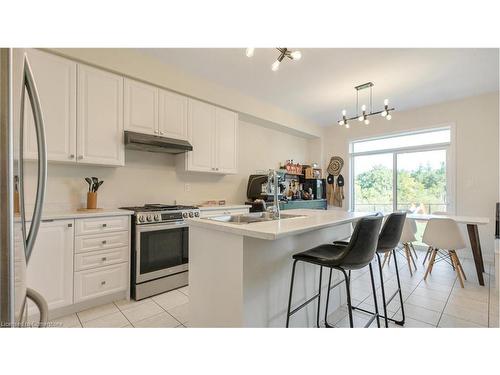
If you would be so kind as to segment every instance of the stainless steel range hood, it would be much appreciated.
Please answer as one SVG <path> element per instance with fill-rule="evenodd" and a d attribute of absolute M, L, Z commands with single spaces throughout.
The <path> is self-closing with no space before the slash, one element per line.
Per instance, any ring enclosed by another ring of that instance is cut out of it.
<path fill-rule="evenodd" d="M 140 150 L 145 151 L 152 152 L 176 154 L 194 150 L 192 146 L 188 141 L 163 137 L 133 132 L 129 131 L 125 131 L 124 134 L 125 138 L 124 140 L 126 149 Z"/>

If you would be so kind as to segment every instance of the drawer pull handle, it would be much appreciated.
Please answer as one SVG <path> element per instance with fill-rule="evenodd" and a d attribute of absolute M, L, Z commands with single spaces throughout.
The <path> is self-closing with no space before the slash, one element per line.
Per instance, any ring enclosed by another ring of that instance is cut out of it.
<path fill-rule="evenodd" d="M 103 224 L 102 225 L 103 228 L 107 227 L 107 224 L 105 223 Z"/>
<path fill-rule="evenodd" d="M 106 283 L 106 281 L 101 281 L 101 285 L 105 285 Z"/>
<path fill-rule="evenodd" d="M 106 239 L 105 241 L 104 239 L 102 242 L 103 245 L 107 243 Z"/>
<path fill-rule="evenodd" d="M 107 259 L 107 257 L 102 257 L 102 261 L 106 261 Z"/>

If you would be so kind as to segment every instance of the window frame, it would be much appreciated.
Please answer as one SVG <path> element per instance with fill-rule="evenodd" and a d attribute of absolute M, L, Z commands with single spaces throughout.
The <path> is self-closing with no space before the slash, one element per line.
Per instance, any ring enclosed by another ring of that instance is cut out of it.
<path fill-rule="evenodd" d="M 393 205 L 393 212 L 397 210 L 398 199 L 397 190 L 397 158 L 399 154 L 404 154 L 414 152 L 420 152 L 442 150 L 446 150 L 446 184 L 447 194 L 446 199 L 447 211 L 451 214 L 455 214 L 456 208 L 455 199 L 456 189 L 455 152 L 456 132 L 454 123 L 449 123 L 436 126 L 414 130 L 394 132 L 385 134 L 381 136 L 367 137 L 350 140 L 348 145 L 349 159 L 349 185 L 349 211 L 355 210 L 355 186 L 354 181 L 355 161 L 355 157 L 360 156 L 384 154 L 392 154 L 393 162 L 393 184 L 392 188 L 393 198 L 392 207 Z M 383 149 L 373 151 L 353 152 L 354 144 L 358 142 L 390 138 L 401 136 L 425 133 L 430 133 L 444 130 L 450 130 L 450 142 L 439 143 L 428 145 L 412 146 L 395 148 Z"/>

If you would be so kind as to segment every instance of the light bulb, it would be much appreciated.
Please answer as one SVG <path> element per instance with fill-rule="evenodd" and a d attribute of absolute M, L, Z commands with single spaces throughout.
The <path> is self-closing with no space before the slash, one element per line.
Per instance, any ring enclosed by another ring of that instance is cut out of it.
<path fill-rule="evenodd" d="M 385 110 L 381 112 L 381 116 L 384 117 L 388 115 L 388 112 Z"/>
<path fill-rule="evenodd" d="M 276 60 L 272 65 L 271 69 L 273 70 L 271 71 L 276 71 L 278 70 L 280 65 L 280 61 L 278 60 Z"/>
<path fill-rule="evenodd" d="M 350 126 L 347 122 L 345 126 L 346 128 L 350 128 Z"/>
<path fill-rule="evenodd" d="M 388 114 L 386 117 L 387 120 L 391 120 L 392 116 L 391 114 Z"/>
<path fill-rule="evenodd" d="M 363 110 L 361 111 L 366 111 L 366 105 L 363 104 L 361 108 Z"/>
<path fill-rule="evenodd" d="M 347 113 L 345 109 L 343 110 L 342 111 L 342 115 L 345 116 L 346 116 Z"/>
<path fill-rule="evenodd" d="M 344 121 L 345 120 L 341 120 L 337 123 L 339 123 L 340 126 L 341 124 L 341 126 L 345 124 Z"/>
<path fill-rule="evenodd" d="M 251 57 L 255 54 L 254 53 L 255 48 L 247 48 L 246 51 L 246 56 L 250 58 Z"/>
<path fill-rule="evenodd" d="M 360 121 L 360 122 L 364 120 L 364 116 L 362 115 L 358 117 L 358 121 Z"/>
<path fill-rule="evenodd" d="M 300 60 L 302 56 L 300 51 L 295 51 L 291 53 L 290 56 L 293 60 Z"/>
<path fill-rule="evenodd" d="M 364 122 L 365 125 L 368 125 L 370 123 L 369 119 L 365 119 Z"/>
<path fill-rule="evenodd" d="M 384 105 L 388 105 L 389 104 L 389 100 L 387 99 L 384 100 Z"/>

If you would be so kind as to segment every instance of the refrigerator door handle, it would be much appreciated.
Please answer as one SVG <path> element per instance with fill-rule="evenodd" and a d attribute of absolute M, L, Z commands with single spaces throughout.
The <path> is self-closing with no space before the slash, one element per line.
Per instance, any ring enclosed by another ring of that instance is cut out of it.
<path fill-rule="evenodd" d="M 20 147 L 19 170 L 20 176 L 19 181 L 20 209 L 23 235 L 25 243 L 25 247 L 26 263 L 28 263 L 33 249 L 40 225 L 47 180 L 47 156 L 44 124 L 43 119 L 38 91 L 35 83 L 31 67 L 25 53 L 23 65 L 23 80 L 20 111 L 21 110 L 20 118 L 21 122 L 20 127 Z M 36 132 L 38 155 L 38 174 L 37 187 L 34 211 L 33 212 L 29 232 L 26 236 L 26 221 L 25 210 L 24 187 L 24 162 L 23 158 L 24 126 L 24 109 L 25 89 L 28 94 L 30 101 L 33 114 Z"/>

